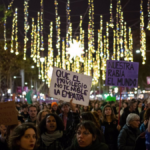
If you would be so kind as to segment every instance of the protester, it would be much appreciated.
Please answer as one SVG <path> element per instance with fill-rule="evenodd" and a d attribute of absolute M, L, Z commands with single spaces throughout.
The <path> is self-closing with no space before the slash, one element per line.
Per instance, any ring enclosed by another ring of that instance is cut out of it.
<path fill-rule="evenodd" d="M 124 111 L 121 117 L 120 118 L 120 124 L 122 127 L 126 124 L 126 120 L 127 116 L 131 113 L 136 113 L 135 109 L 136 111 L 136 102 L 133 98 L 133 100 L 130 101 L 132 102 L 130 102 L 128 107 L 124 109 Z"/>
<path fill-rule="evenodd" d="M 73 142 L 72 146 L 66 149 L 67 150 L 108 150 L 108 146 L 105 144 L 101 142 L 99 138 L 97 138 L 100 134 L 99 135 L 99 131 L 94 123 L 90 121 L 84 121 L 80 123 L 77 127 L 77 132 L 75 140 Z"/>
<path fill-rule="evenodd" d="M 106 143 L 109 147 L 110 150 L 116 150 L 117 148 L 117 140 L 119 132 L 121 128 L 121 126 L 116 123 L 118 123 L 115 117 L 115 115 L 113 109 L 110 105 L 106 105 L 103 110 L 103 116 L 102 125 L 101 125 L 103 129 L 105 139 Z"/>
<path fill-rule="evenodd" d="M 35 124 L 36 124 L 37 114 L 37 109 L 35 105 L 30 105 L 28 108 L 29 117 L 28 118 L 26 121 L 27 122 L 31 122 Z"/>
<path fill-rule="evenodd" d="M 144 122 L 141 124 L 140 129 L 141 132 L 145 132 L 147 128 L 148 124 L 148 121 L 150 117 L 150 108 L 146 110 L 144 114 Z"/>
<path fill-rule="evenodd" d="M 145 137 L 146 141 L 145 143 L 146 145 L 146 150 L 150 150 L 150 119 L 149 117 L 148 126 Z"/>
<path fill-rule="evenodd" d="M 22 124 L 16 127 L 13 131 L 9 138 L 8 145 L 10 149 L 11 150 L 34 150 L 37 146 L 37 131 L 35 127 L 32 123 L 25 123 L 23 124 Z"/>
<path fill-rule="evenodd" d="M 95 110 L 97 111 L 95 112 L 97 112 L 99 116 L 99 120 L 102 120 L 103 116 L 102 114 L 102 110 L 103 109 L 99 108 Z"/>
<path fill-rule="evenodd" d="M 58 115 L 60 114 L 60 111 L 58 109 L 58 104 L 55 102 L 53 102 L 51 103 L 52 113 L 54 113 Z"/>
<path fill-rule="evenodd" d="M 142 103 L 143 105 L 142 101 L 138 101 L 137 108 L 136 109 L 136 113 L 139 115 L 142 111 Z"/>
<path fill-rule="evenodd" d="M 83 108 L 82 112 L 89 112 L 89 106 L 83 106 Z"/>
<path fill-rule="evenodd" d="M 0 140 L 1 142 L 5 142 L 6 138 L 6 134 L 7 128 L 5 125 L 1 124 L 0 125 L 0 134 L 1 132 L 0 136 Z"/>
<path fill-rule="evenodd" d="M 122 109 L 120 111 L 120 116 L 123 114 L 124 110 L 124 109 L 128 107 L 128 103 L 127 102 L 123 102 L 122 107 Z"/>
<path fill-rule="evenodd" d="M 36 122 L 36 124 L 38 127 L 40 123 L 46 116 L 46 115 L 50 113 L 50 111 L 48 110 L 41 110 L 38 114 Z"/>
<path fill-rule="evenodd" d="M 22 108 L 21 116 L 24 118 L 25 121 L 29 116 L 28 111 L 28 105 L 23 105 Z"/>
<path fill-rule="evenodd" d="M 63 137 L 63 133 L 64 127 L 63 123 L 59 116 L 56 114 L 54 114 L 50 113 L 52 114 L 47 114 L 45 118 L 41 121 L 39 125 L 40 133 L 40 145 L 39 150 L 61 150 L 63 149 L 61 143 L 61 138 Z"/>
<path fill-rule="evenodd" d="M 63 105 L 61 107 L 62 113 L 59 115 L 63 122 L 64 126 L 63 144 L 63 147 L 66 148 L 71 145 L 73 137 L 74 137 L 76 127 L 79 122 L 79 115 L 76 111 L 76 105 L 72 103 L 73 99 L 70 102 L 70 104 L 65 102 L 61 104 Z M 72 112 L 69 111 L 70 107 L 71 109 Z"/>
<path fill-rule="evenodd" d="M 140 122 L 140 118 L 137 114 L 131 113 L 127 116 L 126 123 L 127 124 L 125 124 L 120 132 L 120 133 L 118 137 L 118 150 L 134 150 L 136 141 L 137 138 L 140 133 L 140 132 L 139 128 L 138 130 Z"/>

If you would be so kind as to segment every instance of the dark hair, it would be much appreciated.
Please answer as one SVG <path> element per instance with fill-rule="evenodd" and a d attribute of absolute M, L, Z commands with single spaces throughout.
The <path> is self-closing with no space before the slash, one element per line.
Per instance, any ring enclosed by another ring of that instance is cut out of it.
<path fill-rule="evenodd" d="M 63 102 L 61 105 L 61 109 L 62 107 L 68 105 L 66 106 L 70 106 L 71 105 L 67 102 Z"/>
<path fill-rule="evenodd" d="M 95 138 L 99 139 L 100 143 L 102 138 L 102 133 L 101 132 L 97 127 L 94 122 L 90 121 L 84 121 L 80 123 L 77 125 L 76 131 L 81 127 L 83 127 L 88 130 L 89 130 L 89 132 L 94 136 L 92 137 L 97 137 Z"/>
<path fill-rule="evenodd" d="M 11 150 L 20 150 L 20 147 L 21 146 L 17 145 L 17 143 L 21 138 L 24 134 L 27 129 L 31 128 L 35 131 L 36 135 L 37 138 L 37 130 L 33 123 L 25 123 L 23 124 L 22 124 L 16 127 L 11 134 L 8 141 L 8 145 Z M 35 148 L 37 145 L 36 143 Z"/>
<path fill-rule="evenodd" d="M 116 120 L 116 119 L 113 108 L 108 104 L 106 105 L 105 105 L 102 112 L 103 116 L 103 122 L 106 121 L 107 122 L 105 113 L 105 109 L 108 107 L 111 108 L 112 114 L 111 112 L 111 117 L 112 121 L 115 120 Z"/>
<path fill-rule="evenodd" d="M 28 108 L 28 110 L 32 107 L 36 108 L 37 111 L 37 107 L 34 105 L 30 105 Z"/>
<path fill-rule="evenodd" d="M 149 120 L 150 116 L 150 108 L 149 108 L 145 111 L 144 116 L 144 120 Z"/>
<path fill-rule="evenodd" d="M 96 111 L 100 110 L 102 113 L 102 109 L 101 108 L 97 108 Z"/>
<path fill-rule="evenodd" d="M 24 104 L 22 106 L 23 110 L 24 108 L 28 108 L 28 105 Z"/>
<path fill-rule="evenodd" d="M 85 121 L 91 121 L 95 123 L 98 128 L 100 127 L 100 123 L 98 122 L 97 121 L 93 114 L 90 112 L 83 112 L 82 114 L 81 112 L 82 120 Z"/>
<path fill-rule="evenodd" d="M 136 104 L 136 100 L 134 99 L 132 99 L 128 105 L 130 107 L 132 107 L 135 102 Z"/>
<path fill-rule="evenodd" d="M 57 126 L 56 130 L 63 131 L 64 130 L 64 126 L 62 121 L 60 117 L 56 114 L 50 113 L 51 114 L 47 114 L 45 118 L 41 121 L 39 125 L 40 135 L 45 132 L 47 132 L 46 125 L 46 120 L 48 116 L 53 116 L 55 118 L 57 125 Z"/>

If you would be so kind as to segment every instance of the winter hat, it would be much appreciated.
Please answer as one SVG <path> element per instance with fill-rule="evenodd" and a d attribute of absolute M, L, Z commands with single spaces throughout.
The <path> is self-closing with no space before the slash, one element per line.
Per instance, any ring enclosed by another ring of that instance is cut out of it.
<path fill-rule="evenodd" d="M 51 105 L 52 108 L 55 104 L 57 106 L 59 105 L 55 102 L 52 102 Z"/>

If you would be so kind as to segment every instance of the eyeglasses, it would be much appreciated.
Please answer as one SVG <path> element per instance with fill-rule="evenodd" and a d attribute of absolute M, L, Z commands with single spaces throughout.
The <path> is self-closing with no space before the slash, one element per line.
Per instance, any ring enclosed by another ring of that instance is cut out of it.
<path fill-rule="evenodd" d="M 79 131 L 75 132 L 78 134 L 76 135 L 80 135 L 83 134 L 81 135 L 86 136 L 90 134 L 90 132 L 83 132 L 83 133 Z"/>

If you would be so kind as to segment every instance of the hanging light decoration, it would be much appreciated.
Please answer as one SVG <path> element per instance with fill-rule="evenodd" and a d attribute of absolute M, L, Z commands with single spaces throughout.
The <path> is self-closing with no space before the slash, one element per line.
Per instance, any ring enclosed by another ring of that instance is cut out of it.
<path fill-rule="evenodd" d="M 36 59 L 37 57 L 37 67 L 40 67 L 40 12 L 38 12 L 37 17 L 37 54 Z"/>
<path fill-rule="evenodd" d="M 34 29 L 35 31 L 34 22 L 34 18 L 32 18 L 32 26 L 31 39 L 31 56 L 33 59 L 34 49 Z"/>
<path fill-rule="evenodd" d="M 150 30 L 150 0 L 148 0 L 147 8 L 148 14 L 148 22 L 147 29 Z"/>
<path fill-rule="evenodd" d="M 66 55 L 65 46 L 65 41 L 63 37 L 62 42 L 62 69 L 66 69 L 66 62 L 65 53 Z"/>
<path fill-rule="evenodd" d="M 28 39 L 27 34 L 29 29 L 28 18 L 28 6 L 29 8 L 28 4 L 29 0 L 24 0 L 24 31 L 25 35 L 24 40 L 24 55 L 23 59 L 26 60 L 26 55 L 27 47 L 27 43 Z"/>
<path fill-rule="evenodd" d="M 113 30 L 113 51 L 112 60 L 115 60 L 116 58 L 116 32 L 117 31 Z"/>
<path fill-rule="evenodd" d="M 140 43 L 141 45 L 140 49 L 142 57 L 142 64 L 145 64 L 146 56 L 146 34 L 144 30 L 144 20 L 143 5 L 143 0 L 141 0 L 140 9 L 141 7 L 140 14 L 141 14 L 140 17 L 141 22 L 140 23 L 141 37 Z"/>
<path fill-rule="evenodd" d="M 15 40 L 16 46 L 16 50 L 15 54 L 18 55 L 19 54 L 18 49 L 18 12 L 17 14 L 18 9 L 16 7 L 15 12 Z"/>
<path fill-rule="evenodd" d="M 4 50 L 7 50 L 7 44 L 6 31 L 7 18 L 7 14 L 8 10 L 12 7 L 14 0 L 12 0 L 8 6 L 7 10 L 5 10 L 4 15 Z"/>
<path fill-rule="evenodd" d="M 123 58 L 127 61 L 129 61 L 129 59 L 127 58 L 129 58 L 128 54 L 129 55 L 128 45 L 127 36 L 127 31 L 126 22 L 124 22 L 124 54 L 125 58 Z"/>
<path fill-rule="evenodd" d="M 43 33 L 43 0 L 41 0 L 41 8 L 40 19 L 41 31 L 40 30 L 41 36 L 41 45 L 40 50 L 43 51 L 44 51 L 44 46 Z"/>
<path fill-rule="evenodd" d="M 15 26 L 15 22 L 16 16 L 14 12 L 12 24 L 12 28 L 11 41 L 11 48 L 10 52 L 13 53 L 14 53 L 14 34 Z"/>
<path fill-rule="evenodd" d="M 34 43 L 33 48 L 33 60 L 36 64 L 37 62 L 37 27 L 38 26 L 34 25 L 34 29 L 33 33 L 34 39 L 33 38 Z"/>
<path fill-rule="evenodd" d="M 114 28 L 114 22 L 113 17 L 113 13 L 112 8 L 113 10 L 112 0 L 110 0 L 110 21 L 109 26 L 112 28 Z"/>
<path fill-rule="evenodd" d="M 109 25 L 107 21 L 106 24 L 106 50 L 107 56 L 107 60 L 109 60 Z"/>
<path fill-rule="evenodd" d="M 133 59 L 133 37 L 131 32 L 131 28 L 129 26 L 129 34 L 128 32 L 129 38 L 129 61 L 131 61 L 132 63 Z"/>

